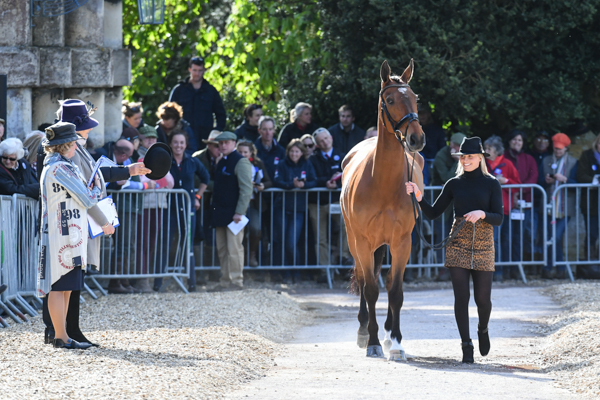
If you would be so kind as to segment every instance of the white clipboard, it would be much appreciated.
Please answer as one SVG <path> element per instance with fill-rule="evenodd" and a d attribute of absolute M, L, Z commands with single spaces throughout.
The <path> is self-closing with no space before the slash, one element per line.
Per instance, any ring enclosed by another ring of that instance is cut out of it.
<path fill-rule="evenodd" d="M 108 196 L 98 202 L 98 206 L 105 216 L 110 223 L 115 227 L 119 226 L 120 222 L 118 216 L 114 203 L 111 196 Z M 93 239 L 94 238 L 103 234 L 102 226 L 99 224 L 88 214 L 88 223 L 89 237 Z"/>

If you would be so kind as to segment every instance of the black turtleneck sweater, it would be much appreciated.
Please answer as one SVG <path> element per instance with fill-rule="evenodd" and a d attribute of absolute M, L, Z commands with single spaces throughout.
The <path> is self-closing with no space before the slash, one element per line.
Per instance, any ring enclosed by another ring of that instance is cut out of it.
<path fill-rule="evenodd" d="M 481 167 L 471 172 L 466 172 L 462 175 L 448 180 L 444 186 L 441 193 L 432 206 L 423 198 L 419 204 L 424 214 L 430 219 L 438 218 L 454 200 L 454 214 L 455 218 L 462 217 L 471 211 L 480 210 L 484 211 L 486 215 L 484 221 L 494 226 L 498 226 L 502 224 L 503 218 L 503 208 L 501 187 L 498 181 L 494 178 L 483 174 Z"/>

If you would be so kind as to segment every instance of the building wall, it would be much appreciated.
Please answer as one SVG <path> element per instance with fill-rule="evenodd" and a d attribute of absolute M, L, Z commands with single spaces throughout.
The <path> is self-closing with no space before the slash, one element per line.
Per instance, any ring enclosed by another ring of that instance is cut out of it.
<path fill-rule="evenodd" d="M 30 0 L 3 0 L 0 12 L 0 74 L 8 75 L 7 136 L 22 138 L 40 124 L 53 122 L 61 99 L 76 98 L 93 103 L 98 109 L 93 117 L 101 124 L 91 132 L 90 137 L 96 146 L 117 138 L 121 132 L 121 113 L 122 87 L 131 84 L 131 55 L 129 50 L 122 48 L 122 1 L 92 0 L 69 14 L 53 17 L 30 17 Z"/>

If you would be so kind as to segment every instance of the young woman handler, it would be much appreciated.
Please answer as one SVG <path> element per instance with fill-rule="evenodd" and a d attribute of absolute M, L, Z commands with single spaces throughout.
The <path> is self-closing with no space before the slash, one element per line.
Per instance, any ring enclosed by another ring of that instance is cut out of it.
<path fill-rule="evenodd" d="M 449 268 L 455 297 L 454 311 L 459 332 L 462 341 L 463 363 L 473 363 L 473 345 L 470 337 L 468 307 L 470 295 L 470 287 L 469 278 L 473 278 L 474 295 L 479 317 L 478 335 L 480 352 L 483 357 L 489 353 L 490 347 L 488 324 L 492 307 L 491 298 L 491 290 L 495 258 L 494 249 L 493 226 L 501 226 L 503 219 L 503 211 L 502 194 L 500 184 L 487 170 L 484 157 L 489 156 L 484 151 L 479 136 L 463 139 L 459 152 L 452 154 L 461 156 L 455 177 L 446 182 L 440 194 L 432 206 L 425 200 L 414 182 L 406 182 L 407 194 L 414 193 L 424 214 L 431 219 L 440 217 L 452 201 L 454 201 L 454 221 L 451 234 L 457 231 L 456 235 L 449 243 L 446 250 L 445 266 Z"/>

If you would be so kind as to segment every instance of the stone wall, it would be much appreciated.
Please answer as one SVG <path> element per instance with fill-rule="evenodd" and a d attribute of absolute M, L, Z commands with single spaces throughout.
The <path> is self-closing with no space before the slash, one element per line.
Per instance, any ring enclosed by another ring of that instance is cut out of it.
<path fill-rule="evenodd" d="M 53 17 L 30 17 L 30 0 L 3 0 L 0 12 L 0 74 L 8 75 L 7 132 L 8 136 L 22 137 L 42 123 L 53 123 L 60 99 L 76 98 L 93 103 L 98 109 L 93 117 L 101 124 L 91 132 L 90 136 L 96 146 L 117 138 L 121 132 L 121 113 L 122 87 L 131 84 L 131 55 L 129 50 L 122 48 L 122 1 L 92 0 L 69 14 Z"/>

